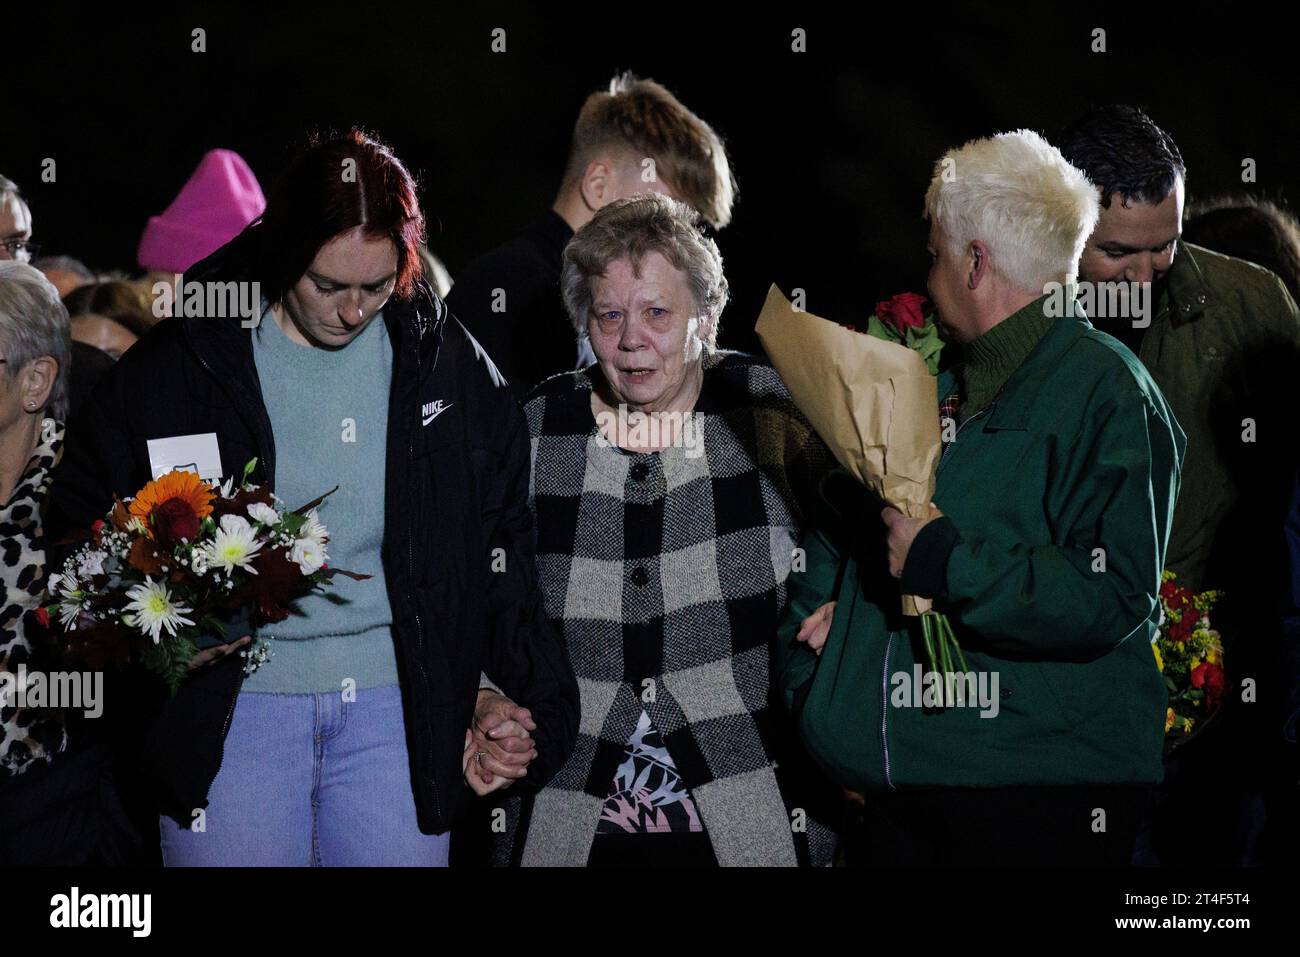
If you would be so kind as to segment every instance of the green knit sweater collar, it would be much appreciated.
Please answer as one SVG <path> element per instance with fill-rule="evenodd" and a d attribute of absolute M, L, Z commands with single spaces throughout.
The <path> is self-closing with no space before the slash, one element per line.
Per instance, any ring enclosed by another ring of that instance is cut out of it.
<path fill-rule="evenodd" d="M 1044 314 L 1045 297 L 1040 297 L 966 345 L 962 375 L 962 398 L 959 417 L 963 420 L 987 407 L 1012 375 L 1023 363 L 1057 320 Z"/>

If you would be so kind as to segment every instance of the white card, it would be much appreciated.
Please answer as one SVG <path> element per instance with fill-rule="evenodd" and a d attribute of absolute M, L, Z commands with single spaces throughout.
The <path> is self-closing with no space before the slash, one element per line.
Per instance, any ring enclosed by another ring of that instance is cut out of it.
<path fill-rule="evenodd" d="M 186 470 L 195 472 L 205 481 L 219 481 L 223 475 L 216 433 L 186 435 L 147 440 L 147 448 L 150 460 L 153 479 L 174 470 Z"/>

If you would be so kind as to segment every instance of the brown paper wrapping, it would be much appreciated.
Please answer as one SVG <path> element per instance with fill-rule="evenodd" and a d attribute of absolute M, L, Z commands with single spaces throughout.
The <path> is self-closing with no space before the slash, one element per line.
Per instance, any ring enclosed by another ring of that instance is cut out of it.
<path fill-rule="evenodd" d="M 929 515 L 941 445 L 936 378 L 930 375 L 923 359 L 910 348 L 854 331 L 794 307 L 775 284 L 771 286 L 755 329 L 774 365 L 800 409 L 843 467 L 887 502 L 914 519 Z M 930 599 L 903 595 L 904 614 L 920 615 L 932 607 Z"/>

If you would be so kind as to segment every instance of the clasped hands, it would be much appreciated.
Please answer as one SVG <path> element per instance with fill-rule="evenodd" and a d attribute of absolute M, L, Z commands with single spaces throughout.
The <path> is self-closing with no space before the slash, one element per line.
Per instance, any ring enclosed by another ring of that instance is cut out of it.
<path fill-rule="evenodd" d="M 510 698 L 489 689 L 481 689 L 478 693 L 472 725 L 466 732 L 462 766 L 466 782 L 477 795 L 482 796 L 506 787 L 527 774 L 527 767 L 538 755 L 531 733 L 537 728 L 529 710 L 514 703 Z"/>

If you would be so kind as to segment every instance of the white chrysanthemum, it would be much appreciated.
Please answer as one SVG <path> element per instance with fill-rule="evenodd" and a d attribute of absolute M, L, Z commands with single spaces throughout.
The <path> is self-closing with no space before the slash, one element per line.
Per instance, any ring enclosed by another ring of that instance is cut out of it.
<path fill-rule="evenodd" d="M 305 515 L 305 520 L 298 533 L 298 539 L 303 540 L 310 540 L 323 549 L 328 540 L 328 532 L 325 526 L 320 522 L 316 508 L 312 509 Z"/>
<path fill-rule="evenodd" d="M 300 538 L 294 543 L 290 553 L 291 560 L 297 564 L 304 575 L 310 575 L 320 569 L 328 557 L 323 547 L 311 538 Z"/>
<path fill-rule="evenodd" d="M 193 609 L 172 600 L 171 595 L 163 582 L 154 583 L 151 577 L 146 577 L 146 582 L 132 587 L 126 595 L 133 600 L 125 606 L 122 621 L 128 625 L 139 629 L 150 636 L 155 644 L 159 643 L 163 628 L 174 637 L 180 625 L 194 625 L 193 621 L 182 616 Z"/>
<path fill-rule="evenodd" d="M 229 573 L 238 567 L 252 574 L 257 574 L 250 561 L 260 552 L 261 544 L 257 539 L 257 534 L 247 519 L 237 515 L 223 515 L 212 541 L 204 544 L 210 567 L 218 567 Z"/>
<path fill-rule="evenodd" d="M 219 487 L 219 493 L 222 498 L 229 499 L 233 497 L 234 491 L 234 479 L 233 476 L 225 479 Z"/>
<path fill-rule="evenodd" d="M 59 598 L 59 615 L 61 623 L 66 630 L 74 630 L 86 596 L 81 589 L 81 585 L 75 574 L 71 572 L 51 575 L 47 584 L 48 591 Z"/>
<path fill-rule="evenodd" d="M 276 509 L 262 502 L 254 502 L 247 507 L 247 511 L 250 517 L 261 524 L 268 526 L 273 526 L 280 521 L 280 516 Z"/>

